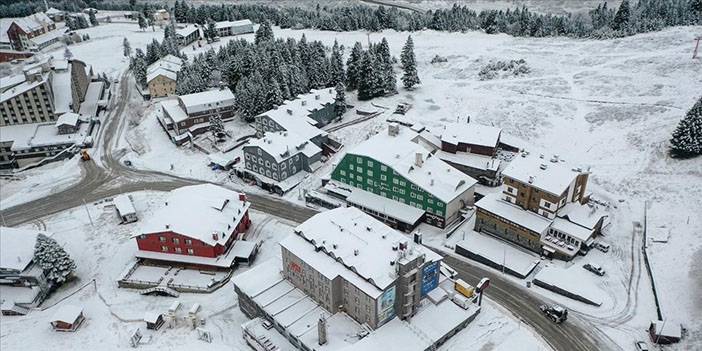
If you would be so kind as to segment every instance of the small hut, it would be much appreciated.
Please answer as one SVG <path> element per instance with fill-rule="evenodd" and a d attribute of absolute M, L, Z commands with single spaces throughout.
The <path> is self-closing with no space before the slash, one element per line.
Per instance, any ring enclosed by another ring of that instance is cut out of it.
<path fill-rule="evenodd" d="M 158 312 L 147 312 L 144 317 L 144 320 L 148 329 L 154 330 L 158 330 L 164 323 L 164 321 L 163 314 Z"/>
<path fill-rule="evenodd" d="M 651 341 L 657 344 L 667 344 L 676 343 L 680 341 L 682 337 L 682 328 L 681 324 L 671 320 L 663 321 L 658 320 L 656 321 L 651 321 L 649 328 L 649 332 Z"/>
<path fill-rule="evenodd" d="M 76 306 L 68 305 L 64 305 L 57 310 L 52 319 L 50 323 L 55 331 L 61 331 L 72 332 L 76 331 L 85 319 L 82 308 Z"/>

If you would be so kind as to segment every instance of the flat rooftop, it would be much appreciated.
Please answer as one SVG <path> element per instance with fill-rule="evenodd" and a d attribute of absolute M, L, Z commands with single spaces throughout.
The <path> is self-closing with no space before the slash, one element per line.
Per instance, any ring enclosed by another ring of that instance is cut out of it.
<path fill-rule="evenodd" d="M 503 175 L 514 179 L 524 184 L 529 184 L 534 187 L 538 188 L 557 196 L 562 195 L 570 185 L 576 180 L 577 176 L 584 173 L 570 167 L 561 160 L 556 160 L 545 155 L 544 158 L 534 155 L 516 156 L 505 169 Z"/>

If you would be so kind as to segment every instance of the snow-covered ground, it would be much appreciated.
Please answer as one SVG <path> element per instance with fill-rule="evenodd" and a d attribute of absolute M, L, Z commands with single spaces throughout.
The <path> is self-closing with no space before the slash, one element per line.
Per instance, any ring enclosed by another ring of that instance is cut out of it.
<path fill-rule="evenodd" d="M 197 339 L 197 332 L 181 323 L 174 329 L 163 328 L 156 332 L 146 330 L 143 320 L 145 312 L 165 312 L 176 298 L 153 296 L 141 296 L 136 290 L 118 288 L 116 282 L 122 272 L 133 262 L 136 245 L 131 235 L 140 222 L 120 226 L 112 201 L 107 199 L 56 214 L 25 226 L 44 225 L 75 260 L 79 279 L 58 290 L 42 306 L 42 310 L 31 311 L 26 317 L 0 316 L 0 350 L 20 349 L 39 350 L 49 345 L 57 349 L 71 350 L 79 346 L 85 349 L 117 350 L 129 348 L 129 336 L 138 327 L 144 335 L 153 337 L 151 343 L 139 347 L 148 350 L 190 350 L 204 348 L 211 350 L 250 350 L 241 337 L 240 325 L 248 319 L 239 309 L 231 280 L 212 294 L 181 294 L 178 298 L 186 311 L 196 302 L 202 306 L 199 316 L 207 321 L 205 328 L 214 334 L 211 345 Z M 544 343 L 526 327 L 488 301 L 479 317 L 470 325 L 440 349 L 445 350 L 471 350 L 482 347 L 486 350 L 508 350 L 519 344 L 523 350 L 548 350 Z M 263 240 L 263 245 L 255 263 L 259 264 L 280 253 L 278 242 L 292 231 L 292 223 L 259 212 L 251 211 L 252 226 L 248 240 Z M 57 309 L 68 304 L 83 307 L 87 320 L 76 333 L 59 333 L 51 330 L 49 321 Z M 165 193 L 148 191 L 132 193 L 135 208 L 140 218 L 148 217 L 165 200 Z M 234 275 L 234 281 L 237 274 L 248 268 L 240 268 Z"/>
<path fill-rule="evenodd" d="M 52 193 L 71 186 L 79 182 L 81 178 L 81 169 L 79 163 L 79 157 L 48 164 L 41 167 L 32 169 L 16 174 L 9 178 L 0 178 L 0 208 L 4 209 L 40 198 Z"/>

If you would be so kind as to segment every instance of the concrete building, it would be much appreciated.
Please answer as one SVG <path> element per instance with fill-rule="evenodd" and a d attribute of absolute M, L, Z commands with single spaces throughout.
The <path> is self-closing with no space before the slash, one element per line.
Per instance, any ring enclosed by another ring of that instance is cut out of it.
<path fill-rule="evenodd" d="M 174 100 L 162 101 L 161 106 L 163 111 L 163 115 L 159 117 L 159 121 L 171 138 L 173 142 L 179 145 L 188 140 L 193 136 L 201 134 L 209 130 L 209 118 L 216 115 L 225 121 L 235 118 L 235 108 L 234 106 L 235 98 L 233 94 L 227 87 L 223 89 L 214 90 L 180 96 Z"/>
<path fill-rule="evenodd" d="M 138 218 L 136 211 L 134 207 L 130 195 L 120 194 L 122 195 L 115 196 L 113 200 L 114 205 L 122 223 L 128 223 L 137 222 Z"/>
<path fill-rule="evenodd" d="M 543 157 L 536 157 L 523 154 L 521 158 L 517 156 L 503 172 L 504 182 L 501 193 L 488 195 L 475 204 L 477 208 L 475 230 L 498 236 L 541 254 L 569 260 L 582 251 L 586 251 L 594 242 L 594 238 L 600 233 L 606 217 L 595 203 L 589 203 L 589 197 L 586 192 L 589 173 L 578 168 L 570 168 L 555 156 L 548 160 Z"/>
<path fill-rule="evenodd" d="M 79 127 L 80 122 L 80 117 L 78 114 L 71 112 L 62 115 L 57 119 L 56 123 L 56 127 L 58 131 L 58 134 L 72 134 L 77 132 Z"/>
<path fill-rule="evenodd" d="M 235 278 L 234 284 L 240 308 L 248 317 L 264 320 L 276 330 L 269 334 L 262 328 L 251 329 L 251 323 L 242 324 L 244 336 L 255 345 L 258 340 L 268 340 L 269 347 L 282 346 L 280 336 L 299 350 L 344 351 L 379 351 L 387 348 L 389 341 L 395 350 L 422 351 L 436 348 L 469 323 L 480 310 L 472 306 L 460 307 L 446 296 L 461 295 L 453 289 L 453 284 L 441 273 L 442 257 L 419 244 L 411 242 L 404 236 L 356 208 L 348 207 L 319 213 L 295 228 L 293 233 L 281 241 L 281 257 L 259 265 Z"/>
<path fill-rule="evenodd" d="M 331 178 L 338 186 L 334 188 L 326 187 L 329 191 L 350 200 L 349 204 L 360 207 L 392 226 L 404 230 L 412 230 L 419 221 L 443 228 L 460 218 L 462 209 L 473 204 L 475 180 L 442 161 L 420 145 L 411 141 L 415 133 L 408 129 L 391 124 L 386 132 L 375 135 L 348 152 L 339 162 L 332 173 Z"/>
<path fill-rule="evenodd" d="M 246 19 L 245 20 L 231 21 L 224 21 L 216 22 L 215 26 L 218 36 L 222 37 L 227 36 L 237 35 L 250 33 L 254 33 L 253 23 L 250 20 Z"/>
<path fill-rule="evenodd" d="M 38 50 L 52 43 L 47 43 L 48 38 L 47 34 L 51 34 L 52 37 L 61 37 L 52 34 L 56 29 L 55 23 L 44 13 L 39 12 L 22 18 L 14 19 L 7 30 L 7 34 L 13 50 L 22 51 Z"/>
<path fill-rule="evenodd" d="M 37 307 L 44 299 L 48 293 L 50 287 L 41 267 L 34 262 L 34 250 L 38 234 L 52 235 L 42 231 L 5 227 L 0 227 L 0 304 L 2 308 L 2 314 L 9 315 L 26 314 L 29 308 Z"/>
<path fill-rule="evenodd" d="M 147 69 L 147 84 L 150 97 L 155 98 L 174 95 L 176 91 L 177 73 L 181 70 L 182 64 L 182 59 L 169 54 L 150 65 Z"/>
<path fill-rule="evenodd" d="M 180 46 L 186 46 L 200 38 L 200 29 L 193 25 L 187 25 L 183 27 L 176 29 L 176 37 Z"/>
<path fill-rule="evenodd" d="M 248 177 L 255 179 L 258 185 L 282 194 L 299 183 L 307 172 L 312 173 L 321 167 L 322 150 L 315 144 L 291 132 L 267 132 L 260 138 L 251 139 L 243 147 L 245 170 Z"/>
<path fill-rule="evenodd" d="M 208 269 L 229 269 L 237 262 L 237 258 L 249 259 L 250 253 L 239 256 L 240 252 L 233 249 L 239 240 L 245 239 L 247 231 L 251 224 L 248 211 L 250 204 L 246 199 L 245 194 L 237 193 L 221 187 L 209 184 L 182 187 L 172 191 L 161 208 L 145 219 L 143 224 L 133 236 L 138 247 L 136 257 L 143 260 L 171 264 L 177 264 Z"/>

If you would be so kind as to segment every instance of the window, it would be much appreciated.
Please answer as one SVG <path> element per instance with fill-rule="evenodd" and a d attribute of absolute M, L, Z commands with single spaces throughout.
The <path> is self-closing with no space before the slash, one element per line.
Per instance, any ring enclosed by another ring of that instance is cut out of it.
<path fill-rule="evenodd" d="M 443 207 L 443 203 L 441 202 L 437 202 L 437 207 L 441 207 L 439 208 Z"/>
<path fill-rule="evenodd" d="M 399 185 L 403 187 L 406 186 L 406 182 L 405 181 L 401 181 L 400 180 Z"/>
<path fill-rule="evenodd" d="M 166 242 L 166 237 L 162 236 L 159 237 L 160 242 Z"/>
<path fill-rule="evenodd" d="M 387 181 L 387 176 L 382 174 L 380 176 L 381 181 Z"/>
<path fill-rule="evenodd" d="M 367 161 L 367 166 L 369 167 L 373 167 L 373 162 L 370 160 Z"/>
<path fill-rule="evenodd" d="M 139 239 L 145 239 L 146 237 L 146 235 L 142 234 L 139 236 Z"/>
<path fill-rule="evenodd" d="M 277 170 L 278 166 L 277 168 L 277 164 L 272 164 L 272 168 L 273 170 Z"/>
<path fill-rule="evenodd" d="M 176 247 L 175 249 L 175 253 L 180 254 L 182 253 L 182 249 L 180 247 Z"/>
<path fill-rule="evenodd" d="M 362 182 L 363 179 L 362 176 L 357 175 L 356 178 L 357 181 Z"/>
<path fill-rule="evenodd" d="M 177 245 L 178 243 L 179 245 L 179 238 L 174 238 L 173 237 L 172 242 Z"/>
<path fill-rule="evenodd" d="M 282 163 L 280 167 L 281 170 L 285 170 L 286 168 L 286 164 L 284 163 Z"/>
<path fill-rule="evenodd" d="M 362 164 L 362 159 L 359 157 L 357 157 L 356 160 L 358 164 Z"/>
<path fill-rule="evenodd" d="M 397 178 L 393 178 L 393 184 L 399 184 L 399 182 Z"/>
<path fill-rule="evenodd" d="M 194 255 L 194 249 L 190 248 L 189 249 L 188 247 L 187 252 L 189 255 Z"/>
<path fill-rule="evenodd" d="M 386 172 L 387 171 L 387 167 L 385 165 L 381 165 L 380 168 L 382 172 Z"/>
<path fill-rule="evenodd" d="M 413 192 L 411 192 L 410 195 L 410 197 L 414 199 L 415 197 L 416 199 L 416 194 Z"/>
<path fill-rule="evenodd" d="M 263 159 L 259 157 L 258 161 L 259 165 L 263 166 L 264 162 L 263 164 Z"/>
<path fill-rule="evenodd" d="M 168 252 L 168 246 L 164 246 L 166 245 L 162 246 L 161 245 L 161 250 L 164 252 Z"/>
<path fill-rule="evenodd" d="M 259 156 L 262 155 L 262 152 L 260 148 L 258 150 L 257 148 L 257 153 Z"/>
<path fill-rule="evenodd" d="M 346 173 L 342 168 L 339 172 L 340 175 L 345 176 L 346 174 Z"/>
<path fill-rule="evenodd" d="M 190 239 L 186 239 L 185 242 L 186 245 L 192 245 L 192 240 Z"/>
<path fill-rule="evenodd" d="M 265 162 L 265 166 L 268 168 L 270 168 L 270 163 L 267 159 Z"/>
<path fill-rule="evenodd" d="M 373 171 L 371 170 L 367 170 L 367 172 L 366 172 L 368 176 L 372 177 L 373 175 Z"/>
<path fill-rule="evenodd" d="M 369 178 L 368 180 L 367 178 L 367 184 L 372 185 L 373 185 L 373 180 Z"/>
<path fill-rule="evenodd" d="M 417 204 L 413 201 L 410 201 L 410 206 L 415 207 L 416 205 Z"/>

